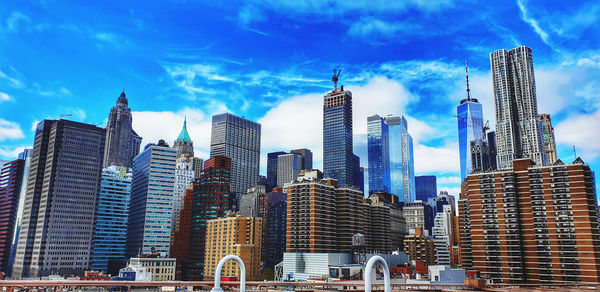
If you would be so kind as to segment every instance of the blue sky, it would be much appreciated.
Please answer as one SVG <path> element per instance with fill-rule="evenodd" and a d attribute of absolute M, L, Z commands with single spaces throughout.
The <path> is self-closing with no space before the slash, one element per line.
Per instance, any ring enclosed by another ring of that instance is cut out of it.
<path fill-rule="evenodd" d="M 134 114 L 134 127 L 147 143 L 163 138 L 171 143 L 178 134 L 185 115 L 198 156 L 207 158 L 210 139 L 210 116 L 227 111 L 263 123 L 261 166 L 264 170 L 266 152 L 304 147 L 314 150 L 316 167 L 322 166 L 322 97 L 331 87 L 332 68 L 344 68 L 339 82 L 354 93 L 354 133 L 366 134 L 366 117 L 370 115 L 405 114 L 415 141 L 415 170 L 417 174 L 434 174 L 438 176 L 438 188 L 456 195 L 459 190 L 459 167 L 456 120 L 453 116 L 460 99 L 464 98 L 464 59 L 469 61 L 472 95 L 483 103 L 485 119 L 494 124 L 489 51 L 526 45 L 533 49 L 537 87 L 539 112 L 551 113 L 555 128 L 559 155 L 565 162 L 573 161 L 573 149 L 598 172 L 600 165 L 600 29 L 600 4 L 596 1 L 507 1 L 491 5 L 486 1 L 409 0 L 405 1 L 215 1 L 157 1 L 97 2 L 39 0 L 35 1 L 4 1 L 0 7 L 0 159 L 13 159 L 20 150 L 33 144 L 33 125 L 43 119 L 71 113 L 73 120 L 105 125 L 110 108 L 124 87 Z"/>

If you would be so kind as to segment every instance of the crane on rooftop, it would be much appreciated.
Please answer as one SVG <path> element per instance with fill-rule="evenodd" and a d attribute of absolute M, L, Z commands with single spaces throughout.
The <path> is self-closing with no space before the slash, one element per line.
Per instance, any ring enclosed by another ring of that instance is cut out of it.
<path fill-rule="evenodd" d="M 334 84 L 334 91 L 337 91 L 337 83 L 339 79 L 338 78 L 341 73 L 342 69 L 339 70 L 335 69 L 333 71 L 333 75 L 332 80 Z M 337 74 L 336 72 L 337 70 Z"/>

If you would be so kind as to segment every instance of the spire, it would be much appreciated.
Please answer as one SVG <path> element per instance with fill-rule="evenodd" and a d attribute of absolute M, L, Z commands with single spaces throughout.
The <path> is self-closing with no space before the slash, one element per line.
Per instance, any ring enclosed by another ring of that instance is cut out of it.
<path fill-rule="evenodd" d="M 467 100 L 469 101 L 471 100 L 470 95 L 469 83 L 468 72 L 468 67 L 467 60 L 465 60 L 465 64 L 466 80 L 466 84 Z"/>
<path fill-rule="evenodd" d="M 188 118 L 184 117 L 184 122 L 183 127 L 178 137 L 175 142 L 177 143 L 179 141 L 191 143 L 192 142 L 188 132 L 187 129 L 187 119 Z"/>
<path fill-rule="evenodd" d="M 125 94 L 124 89 L 124 87 L 122 91 L 122 92 L 119 97 L 117 101 L 117 105 L 123 104 L 127 106 L 128 105 L 128 101 Z"/>

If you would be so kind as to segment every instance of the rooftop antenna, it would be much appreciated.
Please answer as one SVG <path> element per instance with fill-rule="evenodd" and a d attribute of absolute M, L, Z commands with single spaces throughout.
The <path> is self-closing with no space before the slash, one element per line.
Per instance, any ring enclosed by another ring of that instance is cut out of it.
<path fill-rule="evenodd" d="M 468 74 L 468 67 L 467 60 L 465 60 L 465 64 L 466 80 L 466 84 L 467 100 L 469 101 L 471 100 L 470 95 L 469 81 Z"/>
<path fill-rule="evenodd" d="M 338 78 L 342 70 L 340 69 L 341 70 L 334 69 L 333 71 L 333 75 L 332 80 L 334 83 L 334 91 L 337 91 L 337 86 Z M 336 72 L 337 70 L 337 74 Z"/>
<path fill-rule="evenodd" d="M 573 145 L 574 159 L 577 159 L 577 155 L 575 145 Z"/>

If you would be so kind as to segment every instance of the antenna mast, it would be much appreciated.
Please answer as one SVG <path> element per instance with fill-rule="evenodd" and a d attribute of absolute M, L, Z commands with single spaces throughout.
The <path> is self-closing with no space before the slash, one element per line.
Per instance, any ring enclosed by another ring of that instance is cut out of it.
<path fill-rule="evenodd" d="M 575 145 L 573 145 L 574 159 L 577 159 L 577 155 Z"/>
<path fill-rule="evenodd" d="M 334 91 L 337 91 L 337 83 L 339 78 L 338 78 L 342 70 L 340 69 L 341 70 L 334 69 L 333 71 L 333 75 L 332 80 L 334 84 Z"/>
<path fill-rule="evenodd" d="M 471 100 L 470 95 L 469 81 L 468 74 L 468 67 L 467 60 L 465 60 L 465 64 L 466 80 L 466 88 L 467 96 L 467 100 Z"/>

